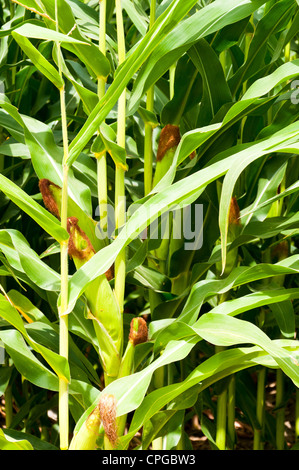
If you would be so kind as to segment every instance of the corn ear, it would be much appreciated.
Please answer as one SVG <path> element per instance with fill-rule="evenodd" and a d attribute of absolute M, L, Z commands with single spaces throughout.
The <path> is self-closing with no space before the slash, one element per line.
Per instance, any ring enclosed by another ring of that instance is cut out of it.
<path fill-rule="evenodd" d="M 129 338 L 129 342 L 133 344 L 133 346 L 144 343 L 148 340 L 148 333 L 147 324 L 143 317 L 138 317 L 132 319 L 130 326 Z"/>
<path fill-rule="evenodd" d="M 174 155 L 176 151 L 181 139 L 179 126 L 171 124 L 166 124 L 163 128 L 160 135 L 157 152 L 156 159 L 156 168 L 154 178 L 154 186 L 158 183 L 165 174 L 169 168 L 172 163 Z M 196 153 L 192 152 L 193 153 L 189 156 L 191 160 L 195 157 Z"/>
<path fill-rule="evenodd" d="M 91 412 L 91 414 L 87 418 L 73 438 L 70 445 L 69 450 L 95 450 L 97 446 L 96 444 L 99 433 L 101 422 L 100 412 L 99 405 Z"/>
<path fill-rule="evenodd" d="M 154 188 L 157 184 L 163 177 L 171 166 L 177 147 L 180 141 L 180 132 L 179 127 L 175 125 L 167 124 L 162 130 L 160 135 L 156 159 L 156 167 L 153 182 L 153 186 Z M 166 272 L 166 263 L 169 246 L 169 235 L 161 234 L 162 240 L 159 248 L 155 250 L 155 255 L 159 262 L 159 267 L 161 272 Z"/>
<path fill-rule="evenodd" d="M 171 124 L 166 124 L 163 128 L 160 135 L 156 159 L 156 167 L 154 177 L 153 184 L 154 188 L 167 172 L 171 165 L 176 151 L 181 139 L 179 126 Z M 158 258 L 159 262 L 160 271 L 164 273 L 167 271 L 166 266 L 169 250 L 171 227 L 172 221 L 170 221 L 169 228 L 169 234 L 162 234 L 162 241 L 159 247 L 155 252 L 155 256 Z M 194 152 L 190 155 L 190 159 L 194 158 L 195 154 Z"/>
<path fill-rule="evenodd" d="M 179 127 L 175 125 L 167 124 L 162 130 L 160 135 L 156 159 L 156 167 L 153 184 L 154 186 L 160 181 L 167 171 L 172 163 L 175 152 L 180 141 L 180 132 Z"/>
<path fill-rule="evenodd" d="M 148 330 L 146 321 L 141 317 L 136 317 L 131 320 L 129 338 L 127 346 L 121 362 L 118 378 L 119 378 L 131 375 L 134 371 L 134 363 L 135 347 L 139 344 L 147 342 L 148 338 Z M 126 415 L 121 415 L 117 420 L 117 430 L 119 435 L 123 435 L 126 423 L 127 417 Z"/>
<path fill-rule="evenodd" d="M 120 311 L 113 291 L 108 280 L 113 274 L 111 269 L 105 274 L 101 275 L 90 284 L 85 291 L 85 295 L 89 311 L 88 317 L 93 320 L 96 334 L 99 342 L 100 349 L 99 353 L 101 358 L 103 368 L 106 376 L 109 381 L 117 377 L 120 364 L 120 357 L 122 346 L 122 324 Z M 74 216 L 68 219 L 67 229 L 70 235 L 69 240 L 69 254 L 72 258 L 77 269 L 87 262 L 96 253 L 93 247 L 85 232 L 78 226 L 78 221 Z"/>
<path fill-rule="evenodd" d="M 141 317 L 136 317 L 131 320 L 130 327 L 129 338 L 127 346 L 121 362 L 118 378 L 130 375 L 133 371 L 134 365 L 134 354 L 136 345 L 147 342 L 148 338 L 148 330 L 146 321 Z"/>

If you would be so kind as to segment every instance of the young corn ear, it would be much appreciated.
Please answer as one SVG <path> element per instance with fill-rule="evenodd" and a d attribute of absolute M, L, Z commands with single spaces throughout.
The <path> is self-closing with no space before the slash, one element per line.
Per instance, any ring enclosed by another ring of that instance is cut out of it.
<path fill-rule="evenodd" d="M 181 139 L 180 130 L 179 126 L 171 124 L 168 124 L 163 127 L 160 134 L 157 152 L 156 159 L 156 168 L 154 178 L 154 186 L 158 183 L 165 174 L 169 168 L 172 163 L 174 155 L 179 144 Z M 192 152 L 189 159 L 193 159 L 195 156 L 195 152 Z"/>
<path fill-rule="evenodd" d="M 75 217 L 70 217 L 67 221 L 67 230 L 70 236 L 68 246 L 68 251 L 69 255 L 73 260 L 77 269 L 78 269 L 94 255 L 95 251 L 89 239 L 83 230 L 82 231 L 78 224 L 78 219 Z"/>
<path fill-rule="evenodd" d="M 136 345 L 141 344 L 147 341 L 148 339 L 148 330 L 146 321 L 141 317 L 136 317 L 138 318 L 133 318 L 130 325 L 129 342 L 135 347 Z"/>
<path fill-rule="evenodd" d="M 167 172 L 171 165 L 176 151 L 181 139 L 180 130 L 179 125 L 168 124 L 163 127 L 160 134 L 156 158 L 156 167 L 153 184 L 154 188 Z M 158 258 L 160 270 L 165 273 L 167 272 L 166 264 L 169 251 L 169 246 L 171 242 L 177 245 L 183 241 L 173 240 L 171 236 L 172 222 L 170 219 L 169 226 L 165 229 L 170 231 L 168 235 L 166 232 L 162 235 L 162 243 L 156 251 L 154 255 Z M 190 155 L 190 159 L 195 158 L 195 151 Z"/>
<path fill-rule="evenodd" d="M 116 378 L 120 365 L 120 357 L 122 345 L 122 325 L 120 311 L 115 296 L 108 279 L 113 274 L 110 269 L 105 275 L 101 275 L 89 284 L 85 291 L 85 295 L 89 311 L 88 317 L 93 320 L 96 334 L 100 345 L 100 354 L 104 371 L 108 380 Z M 72 258 L 77 269 L 87 262 L 95 253 L 93 246 L 83 230 L 78 226 L 78 220 L 74 217 L 68 218 L 69 246 L 69 254 Z"/>
<path fill-rule="evenodd" d="M 130 327 L 129 337 L 127 346 L 120 366 L 118 378 L 128 376 L 134 372 L 134 363 L 135 347 L 140 344 L 144 343 L 148 341 L 148 329 L 146 321 L 141 317 L 136 317 L 131 320 Z M 117 427 L 119 435 L 123 434 L 125 428 L 127 416 L 122 414 L 117 420 Z"/>
<path fill-rule="evenodd" d="M 168 124 L 162 129 L 160 136 L 157 150 L 156 163 L 156 168 L 154 178 L 154 186 L 158 183 L 165 174 L 169 168 L 173 160 L 174 155 L 181 138 L 180 133 L 179 126 Z"/>
<path fill-rule="evenodd" d="M 99 431 L 101 423 L 101 419 L 99 405 L 96 406 L 96 407 L 87 418 L 73 438 L 70 445 L 69 450 L 95 450 L 97 446 L 96 442 L 99 435 Z"/>
<path fill-rule="evenodd" d="M 230 205 L 229 220 L 229 229 L 232 230 L 236 227 L 240 226 L 240 211 L 236 197 L 232 197 Z"/>
<path fill-rule="evenodd" d="M 141 317 L 136 317 L 131 320 L 130 327 L 129 338 L 127 346 L 124 354 L 122 360 L 119 372 L 118 378 L 130 375 L 133 371 L 134 365 L 134 359 L 135 347 L 139 344 L 141 344 L 148 341 L 148 330 L 146 321 Z"/>
<path fill-rule="evenodd" d="M 236 197 L 232 197 L 230 207 L 229 218 L 228 233 L 228 237 L 227 239 L 228 243 L 233 243 L 235 239 L 239 236 L 241 229 L 240 215 L 240 211 L 238 203 Z M 238 248 L 234 248 L 228 252 L 227 261 L 227 265 L 226 269 L 227 275 L 235 267 L 238 261 Z"/>
<path fill-rule="evenodd" d="M 117 402 L 113 395 L 102 394 L 100 398 L 99 405 L 100 416 L 106 436 L 112 448 L 116 447 L 118 441 L 117 422 L 116 418 Z"/>
<path fill-rule="evenodd" d="M 162 129 L 160 136 L 157 151 L 156 162 L 156 166 L 153 183 L 153 188 L 161 180 L 168 170 L 172 163 L 176 149 L 180 141 L 180 133 L 179 126 L 168 124 Z M 159 248 L 155 251 L 155 255 L 159 262 L 160 271 L 165 272 L 166 270 L 166 263 L 169 246 L 169 238 L 170 234 L 163 233 L 165 234 L 161 234 L 162 240 Z M 170 231 L 170 226 L 165 229 Z"/>

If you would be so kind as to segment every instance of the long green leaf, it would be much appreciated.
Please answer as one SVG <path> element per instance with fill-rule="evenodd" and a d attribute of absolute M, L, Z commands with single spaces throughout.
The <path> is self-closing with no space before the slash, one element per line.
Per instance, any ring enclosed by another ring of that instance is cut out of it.
<path fill-rule="evenodd" d="M 255 75 L 265 64 L 265 59 L 268 42 L 270 36 L 278 31 L 287 26 L 287 24 L 290 19 L 295 8 L 294 1 L 292 0 L 277 1 L 264 17 L 258 23 L 255 34 L 251 42 L 247 58 L 244 64 L 236 73 L 229 82 L 234 96 L 243 83 L 253 75 Z"/>
<path fill-rule="evenodd" d="M 269 264 L 263 263 L 248 267 L 242 266 L 234 269 L 225 279 L 205 280 L 200 281 L 193 286 L 190 293 L 184 308 L 178 319 L 191 324 L 195 321 L 204 302 L 217 294 L 222 294 L 236 287 L 259 280 L 275 277 L 277 275 L 288 275 L 297 273 L 299 269 L 299 258 L 297 254 L 275 264 Z"/>
<path fill-rule="evenodd" d="M 27 38 L 18 33 L 14 31 L 11 33 L 13 37 L 17 42 L 22 49 L 29 58 L 40 72 L 46 77 L 59 89 L 60 89 L 65 85 L 59 73 L 49 62 L 31 43 Z"/>
<path fill-rule="evenodd" d="M 68 234 L 61 226 L 56 218 L 42 207 L 18 186 L 13 182 L 4 176 L 0 174 L 0 190 L 6 194 L 8 198 L 18 206 L 34 220 L 49 234 L 59 242 L 61 242 L 68 239 Z"/>
<path fill-rule="evenodd" d="M 229 347 L 233 345 L 251 343 L 257 345 L 267 352 L 277 363 L 281 368 L 291 379 L 298 388 L 299 384 L 299 372 L 298 368 L 299 362 L 299 356 L 296 357 L 279 346 L 266 335 L 262 330 L 252 323 L 229 316 L 215 313 L 206 313 L 193 326 L 194 330 L 204 339 L 216 345 Z"/>
<path fill-rule="evenodd" d="M 277 151 L 282 152 L 298 152 L 299 148 L 298 144 L 299 138 L 299 125 L 297 122 L 275 134 L 265 141 L 263 141 L 239 153 L 239 159 L 236 163 L 227 173 L 224 179 L 222 188 L 219 212 L 219 225 L 221 233 L 222 259 L 222 270 L 224 270 L 226 263 L 227 243 L 230 203 L 236 182 L 244 169 L 257 159 L 264 155 Z"/>
<path fill-rule="evenodd" d="M 12 359 L 17 370 L 30 382 L 42 388 L 49 390 L 58 391 L 58 376 L 44 366 L 34 355 L 30 349 L 26 344 L 24 339 L 21 333 L 14 329 L 0 330 L 0 337 L 8 353 Z"/>
<path fill-rule="evenodd" d="M 19 314 L 15 308 L 2 296 L 0 298 L 0 316 L 11 324 L 19 331 L 34 350 L 43 356 L 48 363 L 57 374 L 58 376 L 63 378 L 68 381 L 70 380 L 69 368 L 68 363 L 65 358 L 47 348 L 33 340 L 28 334 L 25 328 L 22 320 Z"/>
<path fill-rule="evenodd" d="M 236 348 L 218 353 L 205 361 L 194 369 L 185 380 L 178 384 L 173 384 L 154 391 L 147 395 L 140 406 L 135 412 L 127 435 L 122 437 L 120 441 L 120 446 L 126 448 L 132 438 L 141 427 L 157 412 L 185 391 L 201 382 L 201 392 L 215 382 L 240 370 L 248 368 L 260 363 L 269 367 L 276 367 L 275 361 L 261 349 L 257 347 L 247 347 L 245 348 Z M 287 343 L 281 343 L 283 348 Z"/>
<path fill-rule="evenodd" d="M 214 33 L 220 29 L 248 17 L 264 3 L 264 1 L 246 1 L 228 0 L 224 2 L 221 0 L 216 0 L 178 23 L 153 52 L 138 74 L 137 78 L 134 84 L 133 92 L 130 100 L 128 113 L 133 113 L 146 90 L 152 85 L 192 46 L 200 39 Z"/>

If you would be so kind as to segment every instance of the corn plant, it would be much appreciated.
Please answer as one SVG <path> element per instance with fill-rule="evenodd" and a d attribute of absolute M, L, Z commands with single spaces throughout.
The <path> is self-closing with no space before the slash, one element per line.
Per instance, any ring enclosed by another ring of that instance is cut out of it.
<path fill-rule="evenodd" d="M 299 151 L 299 74 L 298 43 L 299 5 L 297 0 L 200 0 L 0 0 L 0 205 L 0 353 L 1 415 L 0 448 L 4 450 L 199 450 L 197 436 L 202 436 L 211 450 L 241 449 L 239 428 L 247 430 L 246 449 L 299 449 L 299 345 L 298 341 L 299 285 L 299 166 L 297 158 Z M 287 424 L 293 433 L 286 437 Z"/>

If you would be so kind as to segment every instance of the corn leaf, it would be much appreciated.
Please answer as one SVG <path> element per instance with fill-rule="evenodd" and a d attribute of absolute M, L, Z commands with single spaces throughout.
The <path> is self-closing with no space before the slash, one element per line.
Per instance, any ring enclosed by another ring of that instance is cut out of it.
<path fill-rule="evenodd" d="M 0 174 L 0 190 L 6 194 L 8 198 L 25 212 L 34 220 L 49 234 L 56 240 L 60 242 L 68 239 L 68 234 L 61 226 L 58 220 L 42 207 L 18 186 L 10 180 L 4 176 Z"/>

